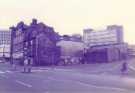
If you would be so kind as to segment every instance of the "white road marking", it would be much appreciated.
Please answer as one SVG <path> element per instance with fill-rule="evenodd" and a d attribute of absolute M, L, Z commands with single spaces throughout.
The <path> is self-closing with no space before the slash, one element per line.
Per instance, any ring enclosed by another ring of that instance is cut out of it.
<path fill-rule="evenodd" d="M 41 70 L 50 70 L 52 68 L 38 68 Z"/>
<path fill-rule="evenodd" d="M 58 70 L 63 71 L 75 71 L 72 69 L 66 69 L 56 68 L 53 70 L 57 70 L 60 71 Z"/>
<path fill-rule="evenodd" d="M 33 86 L 31 85 L 18 80 L 16 80 L 16 82 L 24 86 L 31 88 Z"/>
<path fill-rule="evenodd" d="M 4 71 L 0 71 L 0 74 L 6 73 Z"/>
<path fill-rule="evenodd" d="M 84 83 L 83 83 L 79 81 L 75 82 L 79 84 L 81 84 L 79 85 L 90 87 L 91 85 Z"/>
<path fill-rule="evenodd" d="M 96 85 L 98 86 L 94 85 L 85 83 L 78 81 L 75 83 L 77 83 L 84 86 L 97 88 L 105 89 L 109 89 L 121 91 L 128 91 L 125 89 L 113 87 L 101 86 L 100 86 Z"/>
<path fill-rule="evenodd" d="M 4 72 L 10 73 L 14 73 L 12 71 L 8 70 Z"/>
<path fill-rule="evenodd" d="M 135 71 L 135 68 L 133 66 L 129 66 L 129 68 Z"/>
<path fill-rule="evenodd" d="M 128 91 L 126 89 L 114 87 L 100 86 L 96 85 L 98 86 L 92 84 L 84 83 L 80 81 L 76 81 L 75 83 L 76 83 L 83 86 L 90 87 L 98 88 L 103 89 L 108 89 L 122 91 Z M 71 80 L 60 80 L 50 77 L 48 77 L 48 79 L 56 81 L 67 82 L 71 82 L 69 81 L 74 82 Z"/>
<path fill-rule="evenodd" d="M 61 82 L 72 82 L 72 80 L 70 80 L 58 79 L 52 77 L 48 77 L 49 80 Z M 45 81 L 46 81 L 46 80 L 45 79 Z"/>
<path fill-rule="evenodd" d="M 38 69 L 36 70 L 32 70 L 32 72 L 40 72 L 49 71 L 47 69 L 45 70 Z"/>

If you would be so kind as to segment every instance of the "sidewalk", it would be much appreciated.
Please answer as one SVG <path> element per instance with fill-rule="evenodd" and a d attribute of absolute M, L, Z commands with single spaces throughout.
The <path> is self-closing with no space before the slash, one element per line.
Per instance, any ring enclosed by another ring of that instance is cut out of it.
<path fill-rule="evenodd" d="M 74 65 L 60 66 L 40 66 L 34 67 L 33 65 L 32 70 L 32 71 L 36 71 L 36 70 L 40 71 L 43 70 L 41 71 L 48 70 L 53 70 L 51 69 L 56 70 L 62 71 L 60 70 L 68 71 L 72 71 L 81 72 L 89 74 L 102 74 L 100 73 L 105 74 L 118 75 L 122 73 L 120 71 L 122 62 L 112 62 L 110 63 L 104 63 L 88 64 L 78 64 Z M 7 68 L 13 71 L 14 70 L 11 64 L 9 63 L 3 63 L 0 65 L 4 64 L 2 65 L 7 66 Z M 130 68 L 133 68 L 135 68 L 135 61 L 133 64 L 133 62 L 135 59 L 131 59 L 133 60 L 128 60 L 129 62 Z M 19 72 L 23 71 L 23 66 L 21 66 L 17 65 L 15 70 L 17 71 L 21 71 Z M 133 75 L 135 72 L 135 70 L 131 70 L 131 69 L 129 71 L 129 75 L 132 76 L 134 76 L 135 78 L 135 75 Z"/>
<path fill-rule="evenodd" d="M 92 74 L 98 74 L 111 75 L 120 76 L 122 74 L 121 71 L 122 63 L 125 61 L 121 61 L 119 62 L 104 63 L 88 64 L 80 64 L 76 65 L 60 66 L 52 66 L 40 67 L 36 67 L 34 68 L 42 70 L 46 70 L 50 69 L 50 71 L 53 67 L 54 70 L 61 71 L 74 71 L 83 73 Z M 135 77 L 135 64 L 134 60 L 135 60 L 135 59 L 131 59 L 132 60 L 127 60 L 129 67 L 128 65 L 128 70 L 127 77 Z M 132 70 L 131 68 L 132 66 Z M 134 64 L 133 63 L 134 61 Z"/>

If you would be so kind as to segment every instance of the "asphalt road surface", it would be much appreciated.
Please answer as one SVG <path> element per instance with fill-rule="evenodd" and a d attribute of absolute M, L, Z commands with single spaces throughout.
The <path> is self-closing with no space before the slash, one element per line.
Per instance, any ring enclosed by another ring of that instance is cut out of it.
<path fill-rule="evenodd" d="M 56 67 L 57 68 L 48 67 L 45 69 L 34 69 L 33 68 L 32 73 L 22 73 L 21 70 L 23 68 L 19 68 L 15 71 L 12 70 L 10 65 L 2 63 L 0 63 L 0 93 L 135 93 L 135 78 L 126 76 L 116 75 L 110 75 L 103 73 L 86 73 L 82 71 L 78 70 L 71 69 L 67 69 Z"/>

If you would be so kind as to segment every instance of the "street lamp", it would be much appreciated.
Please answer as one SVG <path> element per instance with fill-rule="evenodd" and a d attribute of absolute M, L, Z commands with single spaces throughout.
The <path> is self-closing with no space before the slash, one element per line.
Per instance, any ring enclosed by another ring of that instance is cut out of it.
<path fill-rule="evenodd" d="M 3 50 L 3 62 L 5 62 L 5 45 L 4 43 Z"/>

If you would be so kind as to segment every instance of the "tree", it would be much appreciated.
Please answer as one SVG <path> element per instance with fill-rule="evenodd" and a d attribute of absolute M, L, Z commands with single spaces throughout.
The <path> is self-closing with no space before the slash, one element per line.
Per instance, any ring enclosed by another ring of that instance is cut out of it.
<path fill-rule="evenodd" d="M 73 34 L 71 37 L 73 41 L 80 41 L 81 43 L 82 39 L 82 36 L 79 34 Z"/>
<path fill-rule="evenodd" d="M 64 35 L 62 36 L 64 41 L 65 39 L 66 41 L 70 40 L 70 36 L 68 35 Z"/>

